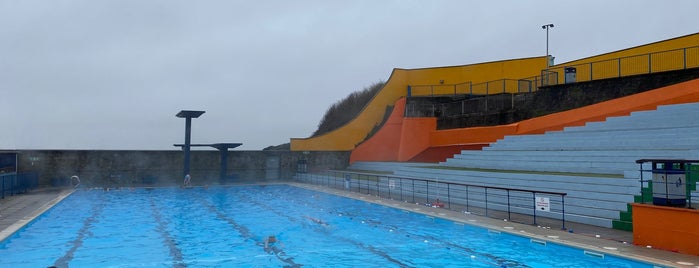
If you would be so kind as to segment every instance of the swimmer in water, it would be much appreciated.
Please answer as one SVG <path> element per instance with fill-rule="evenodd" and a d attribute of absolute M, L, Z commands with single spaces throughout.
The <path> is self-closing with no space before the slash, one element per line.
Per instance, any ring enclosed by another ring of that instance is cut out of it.
<path fill-rule="evenodd" d="M 325 226 L 329 226 L 329 224 L 319 219 L 308 216 L 305 217 L 312 221 L 318 224 Z"/>
<path fill-rule="evenodd" d="M 265 249 L 267 249 L 272 245 L 278 241 L 274 235 L 270 235 L 265 239 L 264 244 Z"/>
<path fill-rule="evenodd" d="M 190 174 L 186 174 L 184 178 L 184 183 L 183 181 L 184 187 L 190 187 L 191 185 L 191 178 Z"/>

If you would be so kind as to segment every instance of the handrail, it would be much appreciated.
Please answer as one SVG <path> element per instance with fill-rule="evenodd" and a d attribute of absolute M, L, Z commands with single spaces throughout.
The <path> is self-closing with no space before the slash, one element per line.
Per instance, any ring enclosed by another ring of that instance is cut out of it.
<path fill-rule="evenodd" d="M 576 77 L 575 81 L 565 81 L 565 79 L 558 79 L 558 81 L 569 82 L 579 82 L 621 77 L 644 74 L 648 74 L 668 71 L 689 69 L 699 67 L 699 46 L 694 46 L 682 48 L 641 54 L 610 59 L 570 65 L 565 65 L 546 69 L 546 71 L 552 71 L 558 73 L 559 75 L 569 68 L 576 68 Z"/>
<path fill-rule="evenodd" d="M 453 84 L 437 84 L 415 85 L 408 85 L 407 93 L 406 97 L 419 96 L 428 96 L 432 97 L 437 96 L 467 95 L 473 95 L 472 84 L 469 80 L 465 82 Z M 429 94 L 427 93 L 429 90 Z"/>
<path fill-rule="evenodd" d="M 548 214 L 548 218 L 552 218 L 560 213 L 562 229 L 565 229 L 565 197 L 568 193 L 479 185 L 416 177 L 348 171 L 332 170 L 326 170 L 320 173 L 311 173 L 297 174 L 296 178 L 306 182 L 363 193 L 370 194 L 391 199 L 397 198 L 401 201 L 407 201 L 418 204 L 422 203 L 435 207 L 435 201 L 446 209 L 459 208 L 465 208 L 465 212 L 471 213 L 470 210 L 482 210 L 487 217 L 491 213 L 501 214 L 507 212 L 507 220 L 512 220 L 512 212 L 521 215 L 529 215 L 533 217 L 533 224 L 537 225 L 537 217 L 541 217 L 541 214 Z M 541 197 L 551 203 L 545 203 L 550 210 L 542 212 L 537 212 L 538 208 L 537 199 Z M 560 201 L 552 201 L 542 195 L 560 197 Z M 445 200 L 445 204 L 441 203 L 440 199 Z M 556 212 L 554 206 L 559 210 Z"/>
<path fill-rule="evenodd" d="M 690 69 L 699 67 L 699 46 L 682 48 L 664 51 L 647 53 L 591 62 L 548 68 L 541 71 L 541 75 L 519 79 L 511 79 L 505 78 L 474 84 L 468 82 L 450 85 L 408 85 L 408 97 L 414 96 L 414 87 L 428 87 L 432 89 L 436 87 L 453 86 L 455 89 L 453 95 L 457 95 L 456 85 L 469 84 L 468 95 L 486 95 L 506 93 L 530 93 L 536 91 L 541 87 L 557 85 L 567 83 L 589 81 L 611 78 L 678 70 Z M 567 68 L 576 68 L 575 81 L 560 79 L 561 74 L 565 75 Z M 516 81 L 520 82 L 527 81 L 529 88 L 518 85 L 517 90 L 508 90 L 507 81 Z M 490 85 L 499 83 L 503 84 L 502 90 L 496 88 L 490 91 Z M 485 92 L 479 92 L 477 88 L 486 88 Z M 423 96 L 433 96 L 438 94 L 424 95 Z"/>

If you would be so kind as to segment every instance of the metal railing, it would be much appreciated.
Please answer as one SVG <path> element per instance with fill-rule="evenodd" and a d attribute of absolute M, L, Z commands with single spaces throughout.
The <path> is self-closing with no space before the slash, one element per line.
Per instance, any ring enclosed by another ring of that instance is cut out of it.
<path fill-rule="evenodd" d="M 537 219 L 543 217 L 549 219 L 560 220 L 562 229 L 566 229 L 565 224 L 565 193 L 500 187 L 452 182 L 435 179 L 415 178 L 369 173 L 329 170 L 321 173 L 296 174 L 296 180 L 303 182 L 360 193 L 396 200 L 460 211 L 496 218 L 504 218 L 510 221 L 515 221 L 537 225 Z M 532 222 L 527 222 L 527 218 L 531 218 Z"/>
<path fill-rule="evenodd" d="M 569 82 L 582 82 L 603 79 L 654 73 L 695 68 L 699 67 L 699 46 L 690 47 L 659 52 L 650 53 L 593 62 L 571 65 L 566 65 L 548 69 L 545 71 L 556 73 L 558 78 L 556 83 L 547 83 L 544 85 L 557 85 L 558 81 Z M 575 71 L 575 77 L 574 81 L 566 80 L 566 69 L 573 68 Z"/>
<path fill-rule="evenodd" d="M 541 70 L 541 75 L 520 79 L 501 79 L 474 84 L 470 82 L 450 85 L 422 85 L 408 86 L 408 97 L 415 97 L 422 96 L 426 97 L 463 95 L 469 98 L 446 103 L 410 104 L 406 105 L 405 116 L 410 117 L 436 116 L 446 117 L 455 116 L 493 114 L 518 107 L 520 101 L 526 102 L 527 98 L 524 93 L 530 93 L 538 91 L 542 87 L 574 82 L 580 82 L 628 76 L 694 68 L 699 68 L 699 46 L 651 53 L 574 65 L 568 65 Z M 567 77 L 566 70 L 571 68 L 576 70 L 574 78 Z"/>
<path fill-rule="evenodd" d="M 409 85 L 407 91 L 407 97 L 416 96 L 427 96 L 431 97 L 440 96 L 463 95 L 474 95 L 473 90 L 471 82 L 465 82 L 461 83 L 454 84 L 422 85 Z"/>
<path fill-rule="evenodd" d="M 507 111 L 521 105 L 520 103 L 526 103 L 530 97 L 528 94 L 495 94 L 477 98 L 471 98 L 448 102 L 437 103 L 431 102 L 409 101 L 405 107 L 405 117 L 454 117 L 468 115 L 479 115 L 499 113 L 503 111 Z"/>
<path fill-rule="evenodd" d="M 474 84 L 467 82 L 457 84 L 421 85 L 408 85 L 407 97 L 414 97 L 419 96 L 426 97 L 451 96 L 461 95 L 474 96 L 479 96 L 495 94 L 512 93 L 531 93 L 544 83 L 543 77 L 548 77 L 548 80 L 555 80 L 555 72 L 546 72 L 549 74 L 525 79 L 501 79 Z"/>
<path fill-rule="evenodd" d="M 481 95 L 505 93 L 514 93 L 535 92 L 539 87 L 555 85 L 568 82 L 578 82 L 620 77 L 694 68 L 699 67 L 699 46 L 637 55 L 572 65 L 566 65 L 542 70 L 541 75 L 520 79 L 501 79 L 475 84 L 468 82 L 451 85 L 420 85 L 408 86 L 409 90 L 408 96 L 429 96 L 462 94 L 473 95 Z M 566 69 L 575 68 L 575 80 L 566 79 Z M 516 84 L 508 84 L 514 82 Z"/>
<path fill-rule="evenodd" d="M 38 174 L 34 173 L 19 173 L 13 172 L 11 173 L 0 173 L 0 198 L 3 199 L 7 196 L 12 196 L 18 194 L 25 193 L 30 190 L 38 187 Z"/>

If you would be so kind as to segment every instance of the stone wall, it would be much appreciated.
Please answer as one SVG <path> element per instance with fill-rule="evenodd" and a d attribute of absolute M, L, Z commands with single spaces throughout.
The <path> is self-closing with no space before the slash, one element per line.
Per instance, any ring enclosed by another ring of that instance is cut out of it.
<path fill-rule="evenodd" d="M 57 186 L 70 184 L 70 176 L 78 175 L 82 184 L 91 187 L 169 186 L 182 184 L 183 175 L 183 151 L 130 151 L 108 150 L 19 150 L 17 154 L 18 173 L 36 173 L 39 177 L 39 184 Z M 349 161 L 349 152 L 303 152 L 281 151 L 237 151 L 233 150 L 228 152 L 227 171 L 222 179 L 220 175 L 220 152 L 215 150 L 207 151 L 191 150 L 190 167 L 193 185 L 211 185 L 241 182 L 252 182 L 286 180 L 292 178 L 299 170 L 299 163 L 306 163 L 303 169 L 309 171 L 347 168 Z"/>

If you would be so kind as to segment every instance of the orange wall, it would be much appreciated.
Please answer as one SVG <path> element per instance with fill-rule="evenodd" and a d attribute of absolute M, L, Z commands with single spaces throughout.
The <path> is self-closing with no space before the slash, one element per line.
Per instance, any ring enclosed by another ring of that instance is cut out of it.
<path fill-rule="evenodd" d="M 634 203 L 632 216 L 633 218 L 633 238 L 634 244 L 641 246 L 646 246 L 650 245 L 654 248 L 668 250 L 691 255 L 699 255 L 699 223 L 699 211 L 690 209 L 666 207 Z"/>
<path fill-rule="evenodd" d="M 400 139 L 403 128 L 403 112 L 405 107 L 406 99 L 402 98 L 395 102 L 393 111 L 381 129 L 376 132 L 373 137 L 381 137 L 379 138 L 372 138 L 366 141 L 352 151 L 350 158 L 350 163 L 354 162 L 351 158 L 359 156 L 363 159 L 371 159 L 366 161 L 396 161 L 398 158 L 398 153 L 400 145 Z"/>
<path fill-rule="evenodd" d="M 382 128 L 369 139 L 353 150 L 350 159 L 350 163 L 353 163 L 355 158 L 365 161 L 406 161 L 428 148 L 430 143 L 429 136 L 429 131 L 436 128 L 436 118 L 404 118 L 403 113 L 405 107 L 406 99 L 402 98 L 395 102 L 393 111 Z"/>
<path fill-rule="evenodd" d="M 431 147 L 463 145 L 482 145 L 495 142 L 507 135 L 538 134 L 548 131 L 562 130 L 565 126 L 576 126 L 583 125 L 587 122 L 601 121 L 611 116 L 627 115 L 634 111 L 655 109 L 659 105 L 699 102 L 699 79 L 677 84 L 576 109 L 535 118 L 507 125 L 444 130 L 436 130 L 436 120 L 432 118 L 412 118 L 402 119 L 401 132 L 396 134 L 398 127 L 392 127 L 390 132 L 378 133 L 354 150 L 351 156 L 351 162 L 358 161 L 408 161 L 422 152 L 414 152 L 419 149 L 426 150 Z M 378 158 L 374 155 L 385 156 L 389 154 L 380 150 L 392 150 L 393 148 L 381 147 L 382 144 L 398 145 L 397 154 L 392 158 Z M 394 111 L 396 123 L 403 117 L 402 113 L 398 114 Z M 444 161 L 444 159 L 432 159 L 426 162 L 435 162 Z M 395 139 L 400 136 L 400 142 L 396 144 Z M 429 142 L 425 144 L 424 137 L 428 137 Z M 429 119 L 435 123 L 427 123 Z M 412 122 L 412 120 L 419 120 L 419 122 Z M 402 106 L 406 105 L 403 99 Z"/>
<path fill-rule="evenodd" d="M 470 144 L 468 145 L 462 145 L 442 146 L 430 147 L 416 156 L 410 159 L 409 162 L 428 162 L 435 163 L 450 158 L 464 150 L 480 150 L 488 144 Z"/>
<path fill-rule="evenodd" d="M 508 135 L 516 133 L 517 128 L 517 124 L 504 125 L 487 127 L 477 127 L 457 129 L 441 130 L 434 130 L 431 134 L 431 146 L 443 146 L 465 144 L 478 144 L 495 142 L 496 140 Z"/>
<path fill-rule="evenodd" d="M 397 161 L 407 161 L 420 153 L 430 147 L 430 131 L 436 129 L 436 118 L 405 118 L 403 121 L 402 135 L 401 135 L 399 152 Z"/>

